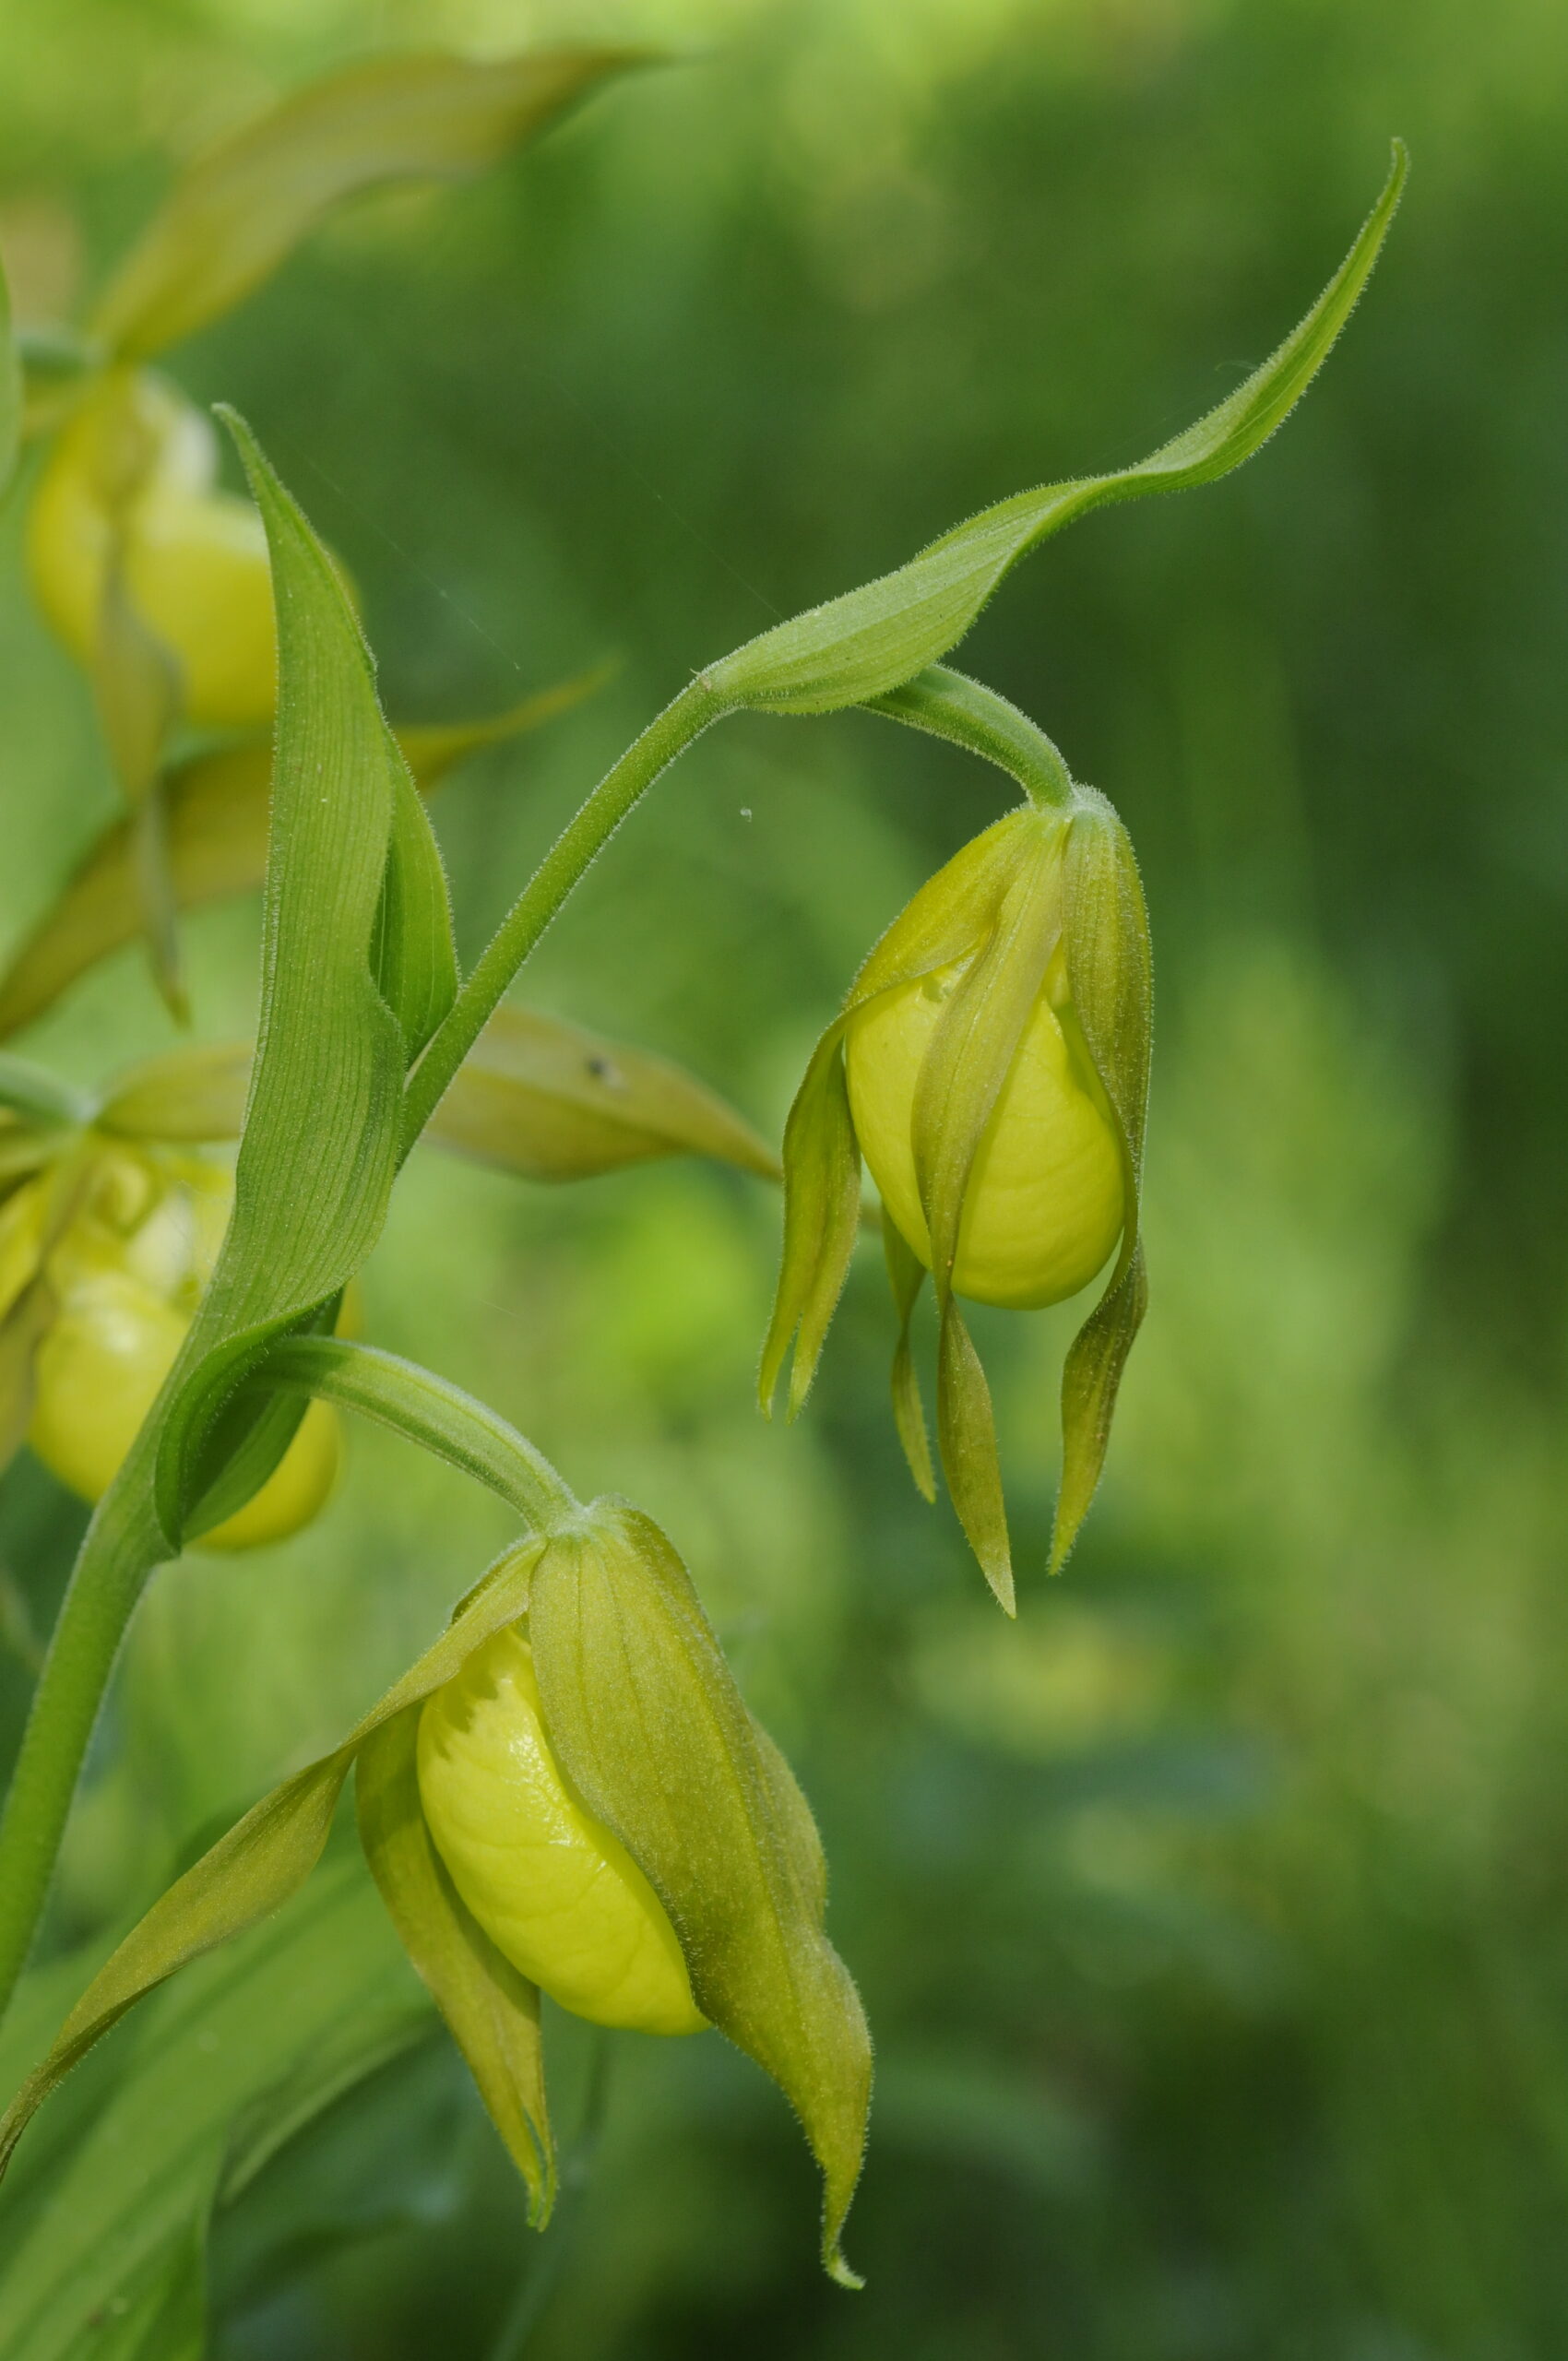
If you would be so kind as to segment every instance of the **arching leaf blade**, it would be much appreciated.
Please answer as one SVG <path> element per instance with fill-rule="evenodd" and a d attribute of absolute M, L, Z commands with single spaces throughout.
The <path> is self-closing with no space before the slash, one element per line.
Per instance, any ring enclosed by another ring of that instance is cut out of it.
<path fill-rule="evenodd" d="M 105 344 L 121 357 L 145 359 L 220 315 L 263 280 L 339 204 L 380 185 L 411 180 L 461 181 L 484 172 L 610 77 L 654 61 L 658 53 L 639 48 L 563 47 L 486 60 L 435 53 L 376 58 L 307 86 L 220 144 L 189 169 L 116 272 L 100 304 L 92 326 Z"/>
<path fill-rule="evenodd" d="M 778 712 L 820 713 L 885 694 L 942 658 L 967 632 L 1006 574 L 1039 542 L 1096 506 L 1152 492 L 1180 490 L 1214 481 L 1252 456 L 1294 406 L 1332 349 L 1373 267 L 1402 193 L 1408 159 L 1397 141 L 1388 182 L 1340 267 L 1304 318 L 1239 389 L 1193 426 L 1135 465 L 1109 474 L 1051 484 L 1012 496 L 946 533 L 900 570 L 776 626 L 709 669 L 702 677 L 712 691 L 734 703 Z"/>

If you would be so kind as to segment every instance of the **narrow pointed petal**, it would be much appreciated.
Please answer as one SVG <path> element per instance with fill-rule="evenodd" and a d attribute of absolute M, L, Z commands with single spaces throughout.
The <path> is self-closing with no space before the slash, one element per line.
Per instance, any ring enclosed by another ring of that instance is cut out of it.
<path fill-rule="evenodd" d="M 949 1295 L 943 1308 L 939 1344 L 938 1431 L 944 1470 L 965 1535 L 1000 1605 L 1009 1616 L 1016 1615 L 1015 1586 L 992 1399 L 983 1369 L 955 1299 Z"/>
<path fill-rule="evenodd" d="M 1396 141 L 1392 167 L 1384 189 L 1344 261 L 1317 301 L 1271 356 L 1217 408 L 1137 464 L 1108 474 L 1049 484 L 1009 497 L 941 536 L 901 569 L 777 625 L 707 670 L 706 681 L 725 699 L 774 711 L 822 713 L 884 695 L 939 659 L 964 636 L 1010 569 L 1049 536 L 1103 504 L 1209 483 L 1253 455 L 1282 422 L 1326 359 L 1372 272 L 1401 196 L 1408 162 L 1403 145 Z"/>
<path fill-rule="evenodd" d="M 789 1406 L 791 1418 L 805 1400 L 846 1278 L 859 1228 L 861 1167 L 844 1076 L 841 1024 L 836 1023 L 820 1040 L 790 1112 L 784 1141 L 785 1204 L 783 1253 L 774 1309 L 761 1360 L 758 1397 L 769 1412 L 782 1364 L 794 1339 Z"/>
<path fill-rule="evenodd" d="M 1147 1305 L 1147 1285 L 1140 1230 L 1142 1164 L 1146 1123 L 1152 1028 L 1152 967 L 1148 922 L 1136 862 L 1125 829 L 1108 803 L 1085 790 L 1071 827 L 1065 873 L 1068 970 L 1075 1019 L 1120 1128 L 1123 1154 L 1125 1216 L 1120 1253 L 1103 1299 L 1075 1337 L 1064 1365 L 1062 1399 L 1063 1467 L 1052 1538 L 1051 1572 L 1063 1566 L 1092 1501 L 1104 1463 L 1120 1380 Z"/>
<path fill-rule="evenodd" d="M 885 1210 L 883 1230 L 885 1257 L 899 1325 L 891 1374 L 892 1401 L 897 1428 L 916 1488 L 928 1501 L 935 1501 L 936 1489 L 928 1432 L 911 1347 L 910 1328 L 914 1309 L 927 1275 L 924 1267 L 908 1246 L 892 1217 Z"/>
<path fill-rule="evenodd" d="M 375 1730 L 361 1748 L 356 1767 L 357 1820 L 367 1861 L 408 1956 L 434 1998 L 466 2060 L 489 2113 L 529 2190 L 529 2220 L 538 2228 L 547 2223 L 556 2193 L 556 2165 L 545 2094 L 539 1992 L 502 1956 L 463 1904 L 436 1853 L 421 1802 L 417 1769 L 418 1705 L 410 1705 Z"/>

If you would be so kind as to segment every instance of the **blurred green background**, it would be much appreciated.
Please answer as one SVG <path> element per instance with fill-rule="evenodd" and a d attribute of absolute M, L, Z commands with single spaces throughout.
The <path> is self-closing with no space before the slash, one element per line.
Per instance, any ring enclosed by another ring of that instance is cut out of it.
<path fill-rule="evenodd" d="M 371 1332 L 492 1398 L 585 1487 L 629 1492 L 666 1523 L 820 1813 L 834 1876 L 830 1928 L 861 1983 L 880 2047 L 871 2153 L 848 2245 L 870 2285 L 851 2300 L 814 2274 L 813 2174 L 778 2093 L 719 2042 L 610 2044 L 603 2117 L 565 2223 L 541 2244 L 446 2047 L 404 2057 L 287 2146 L 214 2226 L 221 2361 L 671 2361 L 711 2355 L 909 2361 L 1535 2361 L 1568 2333 L 1568 1604 L 1563 1576 L 1568 737 L 1562 705 L 1568 437 L 1568 15 L 1526 0 L 658 0 L 602 9 L 458 0 L 10 0 L 0 18 L 0 237 L 26 315 L 55 316 L 101 275 L 189 150 L 313 72 L 375 47 L 624 35 L 674 41 L 685 60 L 603 94 L 523 159 L 470 188 L 365 204 L 169 365 L 194 397 L 234 401 L 358 578 L 395 718 L 483 710 L 612 654 L 613 684 L 542 736 L 471 762 L 437 806 L 470 953 L 575 800 L 692 670 L 790 611 L 881 572 L 963 514 L 1021 486 L 1135 457 L 1228 391 L 1307 306 L 1373 198 L 1395 131 L 1412 148 L 1411 190 L 1367 300 L 1302 412 L 1234 481 L 1080 525 L 1013 576 L 960 660 L 1031 710 L 1124 814 L 1144 860 L 1159 964 L 1149 1222 L 1154 1293 L 1098 1508 L 1064 1580 L 1043 1582 L 1065 1314 L 981 1323 L 1003 1422 L 1024 1602 L 1016 1630 L 992 1608 L 951 1516 L 909 1491 L 885 1409 L 890 1315 L 875 1252 L 857 1269 L 808 1416 L 774 1430 L 751 1406 L 778 1217 L 765 1184 L 673 1164 L 550 1193 L 429 1157 L 411 1169 L 366 1281 Z M 1001 808 L 993 774 L 868 717 L 730 723 L 698 745 L 615 841 L 523 978 L 522 997 L 683 1058 L 775 1133 L 807 1050 L 863 951 L 917 883 Z M 144 1904 L 198 1831 L 325 1745 L 423 1642 L 506 1532 L 490 1501 L 363 1430 L 342 1494 L 315 1530 L 267 1556 L 166 1572 L 143 1608 L 72 1833 L 53 1940 L 63 1946 Z M 86 690 L 25 603 L 17 497 L 0 525 L 0 952 L 30 922 L 113 801 Z M 0 1491 L 6 1748 L 82 1514 L 25 1463 Z M 87 1078 L 173 1038 L 136 955 L 122 956 L 17 1046 Z M 254 904 L 189 928 L 199 1032 L 242 1031 L 254 996 Z M 569 2135 L 588 2071 L 574 2027 L 553 2019 Z"/>

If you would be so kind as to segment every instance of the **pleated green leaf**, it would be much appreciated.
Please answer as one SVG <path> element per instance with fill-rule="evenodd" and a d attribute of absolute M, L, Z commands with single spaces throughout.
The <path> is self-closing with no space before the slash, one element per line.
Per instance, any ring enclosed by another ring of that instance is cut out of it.
<path fill-rule="evenodd" d="M 269 747 L 255 742 L 204 753 L 172 767 L 162 777 L 162 822 L 172 890 L 179 910 L 190 910 L 262 885 L 267 867 L 271 758 Z M 123 815 L 111 822 L 89 848 L 54 903 L 18 948 L 0 982 L 0 1038 L 8 1038 L 44 1013 L 60 995 L 97 963 L 135 939 L 140 930 L 136 840 L 132 820 Z M 605 676 L 601 667 L 476 723 L 406 727 L 395 733 L 422 792 L 429 795 L 469 753 L 527 732 L 582 700 Z"/>
<path fill-rule="evenodd" d="M 1104 1297 L 1075 1339 L 1065 1360 L 1063 1386 L 1063 1468 L 1052 1537 L 1051 1572 L 1064 1564 L 1093 1497 L 1102 1469 L 1122 1373 L 1146 1308 L 1147 1287 L 1140 1228 L 1140 1202 L 1152 1035 L 1152 964 L 1147 918 L 1135 858 L 1125 829 L 1106 800 L 1082 789 L 1069 836 L 1065 870 L 1066 936 L 1073 1013 L 1116 1119 L 1122 1140 L 1126 1215 L 1120 1252 Z"/>
<path fill-rule="evenodd" d="M 647 50 L 579 47 L 545 50 L 486 61 L 434 53 L 374 59 L 310 85 L 215 148 L 186 173 L 115 274 L 95 314 L 94 330 L 117 356 L 144 358 L 184 337 L 227 310 L 266 278 L 333 208 L 370 188 L 408 180 L 461 181 L 481 172 L 609 77 L 653 59 Z"/>
<path fill-rule="evenodd" d="M 359 1828 L 366 1859 L 405 1949 L 452 2031 L 492 2118 L 529 2190 L 529 2222 L 541 2229 L 549 2218 L 556 2190 L 556 2168 L 545 2094 L 539 1992 L 501 1955 L 462 1904 L 433 1845 L 421 1801 L 417 1771 L 418 1706 L 410 1706 L 376 1731 L 360 1750 L 356 1773 Z"/>
<path fill-rule="evenodd" d="M 1059 482 L 1015 495 L 946 533 L 900 570 L 777 626 L 707 670 L 703 678 L 718 695 L 735 704 L 782 712 L 823 712 L 883 695 L 938 659 L 965 635 L 1008 571 L 1040 542 L 1094 507 L 1154 492 L 1177 491 L 1210 482 L 1250 457 L 1282 422 L 1332 349 L 1371 273 L 1398 202 L 1408 169 L 1404 147 L 1396 141 L 1393 167 L 1381 196 L 1341 267 L 1309 313 L 1273 354 L 1236 391 L 1185 432 L 1135 465 L 1106 475 Z"/>
<path fill-rule="evenodd" d="M 168 1978 L 276 1912 L 304 1883 L 324 1851 L 341 1789 L 361 1747 L 386 1724 L 454 1676 L 473 1648 L 525 1611 L 540 1544 L 507 1553 L 438 1639 L 337 1748 L 282 1783 L 254 1807 L 160 1897 L 90 1982 L 0 2120 L 0 2172 L 38 2107 L 116 2022 Z"/>
<path fill-rule="evenodd" d="M 13 331 L 8 284 L 4 267 L 0 262 L 0 493 L 4 492 L 10 481 L 19 451 L 24 405 L 24 388 L 21 364 Z"/>
<path fill-rule="evenodd" d="M 600 1037 L 564 1020 L 505 1005 L 493 1014 L 434 1113 L 423 1136 L 438 1145 L 531 1180 L 564 1182 L 639 1161 L 689 1153 L 707 1156 L 775 1180 L 779 1160 L 758 1133 L 719 1098 L 678 1066 L 661 1058 Z"/>
<path fill-rule="evenodd" d="M 376 699 L 372 662 L 337 570 L 241 422 L 230 418 L 269 539 L 278 620 L 279 685 L 273 793 L 274 845 L 264 910 L 262 1014 L 247 1114 L 237 1166 L 235 1208 L 212 1282 L 167 1386 L 158 1465 L 158 1518 L 170 1537 L 179 1535 L 203 1442 L 230 1393 L 271 1338 L 332 1302 L 379 1236 L 396 1166 L 398 1114 L 405 1062 L 402 1032 L 371 970 L 380 936 L 398 757 Z M 279 1458 L 291 1437 L 286 1425 L 276 1436 Z"/>
<path fill-rule="evenodd" d="M 841 2284 L 858 2284 L 840 2253 L 840 2233 L 861 2166 L 870 2095 L 872 2046 L 855 1985 L 823 1931 L 824 1870 L 809 1811 L 781 1758 L 760 1739 L 680 1558 L 656 1525 L 634 1510 L 608 1501 L 595 1503 L 587 1530 L 556 1537 L 541 1554 L 534 1578 L 529 1627 L 547 1729 L 565 1773 L 590 1809 L 620 1838 L 659 1895 L 680 1940 L 699 2008 L 780 2084 L 796 2110 L 825 2178 L 823 2261 Z"/>
<path fill-rule="evenodd" d="M 258 1046 L 237 1168 L 235 1206 L 212 1280 L 158 1398 L 93 1515 L 72 1576 L 73 1587 L 131 1605 L 155 1564 L 176 1553 L 184 1537 L 187 1501 L 221 1483 L 223 1457 L 248 1441 L 249 1428 L 228 1426 L 217 1461 L 203 1450 L 232 1392 L 279 1333 L 333 1313 L 340 1290 L 364 1260 L 381 1229 L 396 1162 L 404 1068 L 402 1031 L 376 988 L 368 961 L 382 896 L 391 822 L 387 738 L 363 641 L 336 570 L 244 429 L 234 424 L 268 533 L 278 623 L 279 676 L 271 848 L 265 897 Z M 0 1828 L 0 1875 L 40 1905 L 69 1798 L 41 1770 L 28 1737 Z M 267 1427 L 273 1462 L 246 1460 L 248 1477 L 258 1484 L 286 1447 L 302 1406 L 284 1403 L 285 1422 Z M 88 1727 L 64 1732 L 56 1716 L 52 1744 L 87 1743 Z M 0 1956 L 0 1989 L 21 1962 Z M 13 1928 L 30 1924 L 27 1910 L 13 1911 Z"/>
<path fill-rule="evenodd" d="M 4 2195 L 6 2229 L 0 2269 L 0 2347 L 8 2361 L 71 2361 L 112 2352 L 123 2361 L 195 2361 L 205 2226 L 214 2201 L 232 2195 L 278 2145 L 349 2087 L 432 2031 L 434 2017 L 361 1865 L 349 1858 L 326 1867 L 303 1894 L 226 1952 L 200 1964 L 153 1999 L 117 2070 L 85 2078 L 80 2108 L 65 2104 L 58 2137 L 47 2118 L 18 2157 Z M 64 1992 L 86 1980 L 89 1967 L 73 1957 L 25 1980 L 0 2043 L 0 2079 L 14 2086 L 57 2020 Z"/>

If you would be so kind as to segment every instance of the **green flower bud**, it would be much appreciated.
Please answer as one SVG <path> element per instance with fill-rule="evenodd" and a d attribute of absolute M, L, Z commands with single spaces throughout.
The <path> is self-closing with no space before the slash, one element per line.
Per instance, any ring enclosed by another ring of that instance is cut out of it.
<path fill-rule="evenodd" d="M 761 1367 L 766 1406 L 793 1337 L 790 1415 L 807 1393 L 859 1230 L 862 1157 L 883 1201 L 885 1242 L 901 1329 L 893 1369 L 895 1414 L 917 1484 L 933 1497 L 934 1477 L 909 1345 L 909 1319 L 926 1273 L 932 1274 L 939 1310 L 938 1431 L 942 1461 L 965 1532 L 1004 1606 L 1013 1606 L 1012 1569 L 989 1391 L 956 1299 L 1016 1309 L 1041 1308 L 1078 1293 L 1116 1257 L 1106 1298 L 1069 1353 L 1063 1390 L 1063 1470 L 1052 1562 L 1063 1561 L 1099 1477 L 1117 1380 L 1143 1306 L 1137 1196 L 1146 1085 L 1149 996 L 1146 922 L 1132 848 L 1110 805 L 1061 777 L 965 848 L 922 887 L 876 945 L 813 1057 L 786 1130 L 786 1243 L 776 1309 Z M 909 718 L 980 746 L 1010 767 L 1030 725 L 970 683 L 933 672 L 906 694 Z"/>

